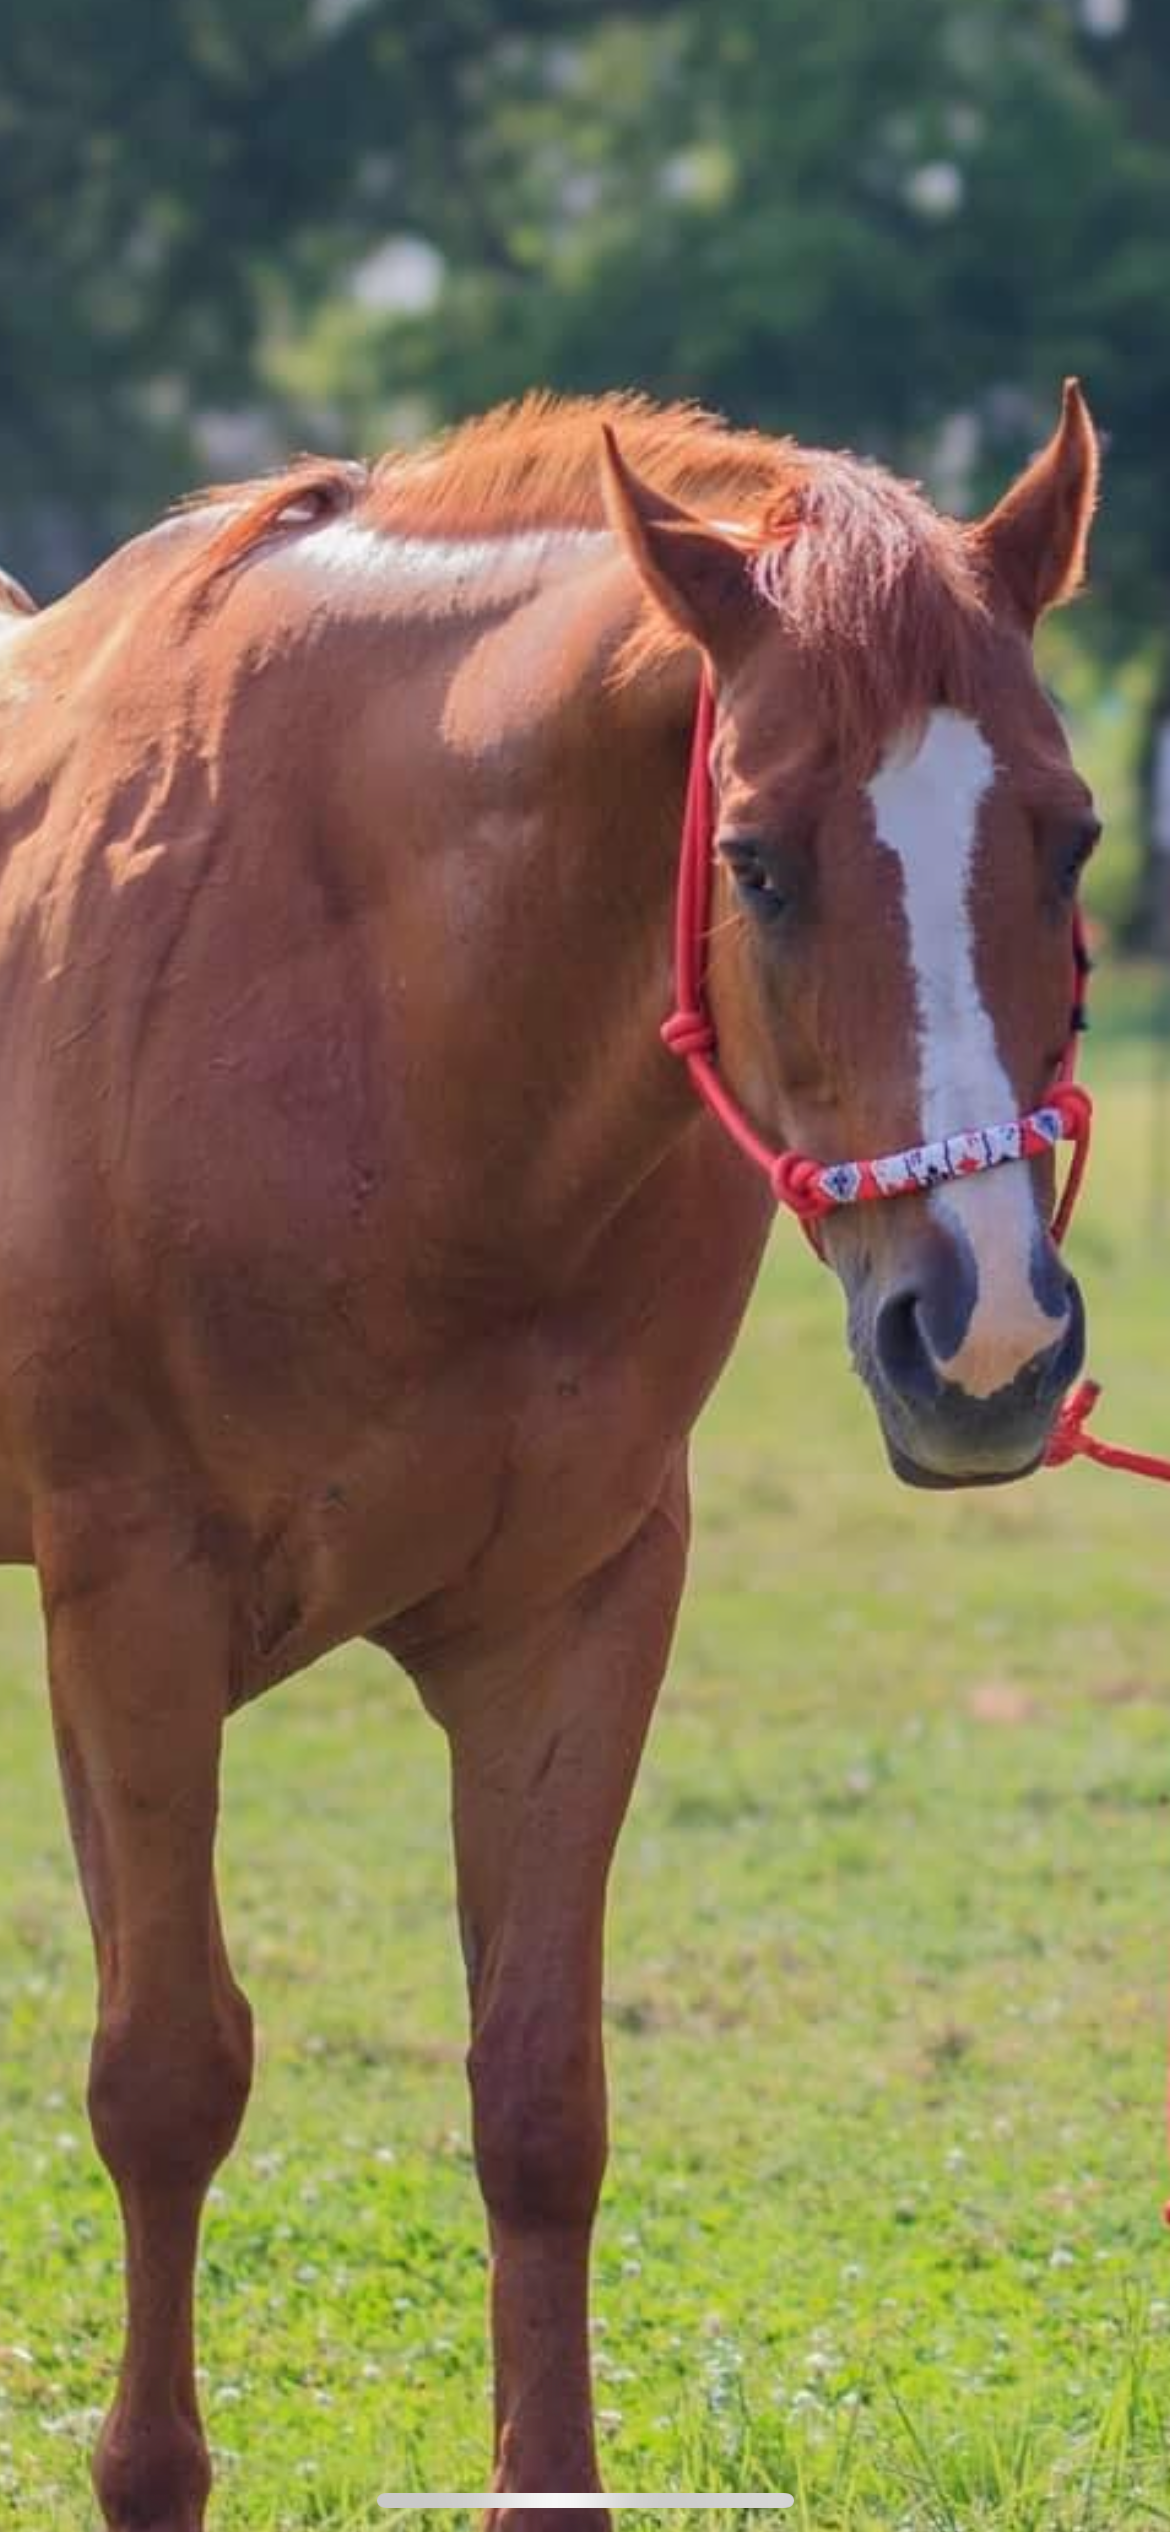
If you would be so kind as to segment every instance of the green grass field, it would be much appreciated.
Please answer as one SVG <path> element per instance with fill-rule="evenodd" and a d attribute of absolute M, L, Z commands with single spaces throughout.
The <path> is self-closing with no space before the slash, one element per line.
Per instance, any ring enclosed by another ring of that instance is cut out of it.
<path fill-rule="evenodd" d="M 745 1339 L 699 1440 L 697 1558 L 680 1641 L 621 1853 L 611 1919 L 608 2009 L 615 2145 L 599 2237 L 594 2322 L 605 2469 L 615 2488 L 789 2489 L 803 2532 L 1139 2532 L 1170 2523 L 1170 2237 L 1160 2223 L 1170 1923 L 1170 1493 L 1082 1467 L 986 1496 L 915 1497 L 887 1477 L 870 1408 L 846 1365 L 838 1290 L 782 1225 Z M 218 2532 L 385 2525 L 378 2490 L 482 2487 L 488 2446 L 483 2254 L 462 2080 L 462 1990 L 451 1918 L 443 1744 L 389 1665 L 357 1649 L 280 1692 L 233 1726 L 222 1857 L 235 1959 L 259 2012 L 260 2077 L 242 2144 L 213 2195 L 202 2271 L 204 2397 L 219 2468 Z M 0 1984 L 4 2037 L 0 2158 L 0 2523 L 28 2532 L 79 2532 L 93 2522 L 85 2459 L 115 2355 L 119 2249 L 110 2193 L 89 2146 L 82 2104 L 91 1967 L 52 1775 L 33 1587 L 14 1576 L 0 1596 L 6 1757 L 0 1802 Z M 1170 1224 L 1151 1229 L 1149 1052 L 1120 1004 L 1095 1050 L 1100 1147 L 1073 1246 L 1087 1289 L 1104 1433 L 1170 1449 Z"/>

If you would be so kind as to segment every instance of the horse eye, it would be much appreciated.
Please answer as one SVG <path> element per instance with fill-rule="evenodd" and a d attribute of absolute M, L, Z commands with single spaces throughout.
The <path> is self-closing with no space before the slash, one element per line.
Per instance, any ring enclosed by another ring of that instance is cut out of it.
<path fill-rule="evenodd" d="M 720 839 L 718 850 L 732 873 L 739 892 L 750 902 L 753 912 L 772 920 L 783 914 L 790 902 L 789 896 L 768 867 L 760 845 L 751 837 L 730 836 Z"/>

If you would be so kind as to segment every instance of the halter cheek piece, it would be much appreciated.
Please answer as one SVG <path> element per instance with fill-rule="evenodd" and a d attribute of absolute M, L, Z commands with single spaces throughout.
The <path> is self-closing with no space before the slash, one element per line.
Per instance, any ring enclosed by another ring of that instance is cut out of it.
<path fill-rule="evenodd" d="M 822 1259 L 819 1224 L 826 1216 L 846 1206 L 915 1194 L 1010 1163 L 1035 1160 L 1067 1140 L 1073 1145 L 1070 1169 L 1050 1229 L 1055 1243 L 1062 1242 L 1077 1201 L 1089 1154 L 1093 1110 L 1090 1095 L 1074 1078 L 1078 1037 L 1085 1027 L 1088 959 L 1080 910 L 1072 913 L 1072 998 L 1068 1038 L 1058 1070 L 1041 1106 L 1015 1119 L 965 1128 L 938 1140 L 879 1157 L 824 1163 L 801 1153 L 774 1148 L 759 1134 L 718 1070 L 716 1033 L 706 994 L 705 967 L 714 856 L 714 818 L 710 766 L 715 707 L 712 687 L 705 672 L 700 682 L 682 833 L 675 921 L 675 1008 L 660 1030 L 664 1044 L 685 1063 L 695 1092 L 770 1185 L 774 1200 L 794 1212 Z M 1099 1394 L 1098 1385 L 1086 1380 L 1065 1399 L 1049 1442 L 1044 1464 L 1058 1467 L 1077 1455 L 1170 1481 L 1170 1461 L 1104 1444 L 1087 1433 L 1084 1426 Z"/>

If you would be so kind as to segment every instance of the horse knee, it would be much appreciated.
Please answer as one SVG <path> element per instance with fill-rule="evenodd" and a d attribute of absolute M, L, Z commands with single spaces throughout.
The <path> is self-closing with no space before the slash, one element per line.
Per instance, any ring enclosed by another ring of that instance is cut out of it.
<path fill-rule="evenodd" d="M 149 2019 L 132 2011 L 102 2016 L 92 2048 L 88 2100 L 91 2127 L 98 2150 L 115 2180 L 204 2184 L 233 2145 L 250 2091 L 252 2070 L 252 2017 L 246 1998 L 234 1987 L 217 1998 L 206 2022 L 196 2028 L 162 2015 Z"/>
<path fill-rule="evenodd" d="M 488 2214 L 505 2230 L 589 2228 L 595 2212 L 605 2168 L 606 2138 L 604 2075 L 599 2044 L 562 2030 L 510 2030 L 489 2023 L 473 2042 L 468 2061 L 477 2167 Z"/>

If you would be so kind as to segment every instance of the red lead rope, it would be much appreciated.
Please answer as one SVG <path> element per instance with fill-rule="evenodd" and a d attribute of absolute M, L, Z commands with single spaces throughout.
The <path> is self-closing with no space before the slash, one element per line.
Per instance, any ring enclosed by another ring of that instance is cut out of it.
<path fill-rule="evenodd" d="M 681 845 L 675 927 L 675 1008 L 660 1031 L 667 1048 L 685 1062 L 695 1092 L 769 1184 L 775 1201 L 794 1212 L 823 1260 L 818 1224 L 842 1206 L 912 1194 L 1007 1163 L 1034 1159 L 1066 1139 L 1074 1146 L 1068 1175 L 1052 1224 L 1052 1238 L 1061 1243 L 1077 1201 L 1089 1154 L 1093 1110 L 1090 1095 L 1074 1080 L 1077 1038 L 1083 1027 L 1088 960 L 1079 910 L 1073 914 L 1074 997 L 1069 1036 L 1059 1072 L 1041 1107 L 1022 1117 L 968 1129 L 915 1148 L 866 1160 L 826 1163 L 770 1145 L 757 1131 L 718 1070 L 716 1034 L 706 994 L 706 955 L 714 858 L 714 816 L 710 764 L 714 719 L 714 694 L 705 673 L 699 688 Z M 1170 1460 L 1109 1445 L 1086 1432 L 1087 1420 L 1100 1393 L 1098 1384 L 1087 1379 L 1069 1393 L 1057 1417 L 1043 1464 L 1057 1468 L 1078 1456 L 1170 1483 Z"/>

